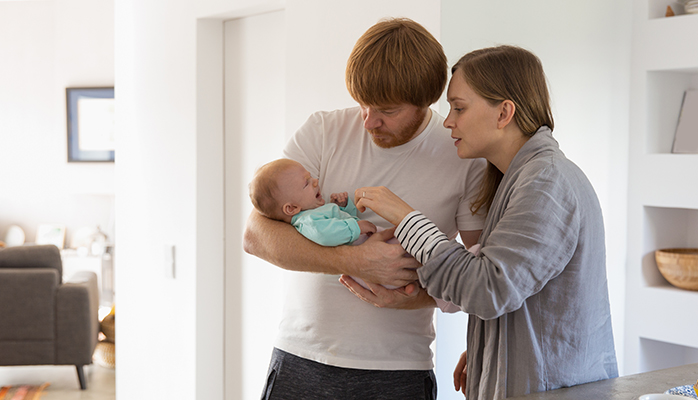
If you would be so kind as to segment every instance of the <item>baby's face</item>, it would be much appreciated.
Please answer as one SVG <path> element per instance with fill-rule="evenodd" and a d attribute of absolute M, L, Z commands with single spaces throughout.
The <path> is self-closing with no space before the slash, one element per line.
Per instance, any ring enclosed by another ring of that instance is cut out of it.
<path fill-rule="evenodd" d="M 321 195 L 318 180 L 311 177 L 310 173 L 301 165 L 297 164 L 289 168 L 280 175 L 279 188 L 285 198 L 283 202 L 289 202 L 300 207 L 303 210 L 313 209 L 322 206 L 325 202 Z"/>

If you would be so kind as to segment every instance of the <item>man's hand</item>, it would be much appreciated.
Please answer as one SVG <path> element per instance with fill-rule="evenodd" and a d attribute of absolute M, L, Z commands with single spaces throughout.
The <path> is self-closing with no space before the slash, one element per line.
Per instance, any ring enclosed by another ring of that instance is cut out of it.
<path fill-rule="evenodd" d="M 357 220 L 360 229 L 360 233 L 363 234 L 372 234 L 376 232 L 377 230 L 376 226 L 374 224 L 367 220 L 359 220 L 358 222 Z"/>
<path fill-rule="evenodd" d="M 357 246 L 343 246 L 345 251 L 353 251 L 351 270 L 346 274 L 362 278 L 364 281 L 399 287 L 404 286 L 419 279 L 415 269 L 421 266 L 416 260 L 407 254 L 400 244 L 391 244 L 385 242 L 393 237 L 394 227 L 371 235 L 365 242 Z"/>
<path fill-rule="evenodd" d="M 380 285 L 369 282 L 365 282 L 370 289 L 365 288 L 349 276 L 343 274 L 340 278 L 340 282 L 359 298 L 366 302 L 382 308 L 407 309 L 416 309 L 434 307 L 436 306 L 434 299 L 425 292 L 418 284 L 414 282 L 397 289 L 388 289 Z"/>
<path fill-rule="evenodd" d="M 343 192 L 341 193 L 332 193 L 330 196 L 330 202 L 336 204 L 341 207 L 346 207 L 348 203 L 348 192 Z"/>
<path fill-rule="evenodd" d="M 453 374 L 454 380 L 454 384 L 456 392 L 461 391 L 465 397 L 466 393 L 466 381 L 467 373 L 466 366 L 467 368 L 466 355 L 467 351 L 464 351 L 461 355 Z"/>

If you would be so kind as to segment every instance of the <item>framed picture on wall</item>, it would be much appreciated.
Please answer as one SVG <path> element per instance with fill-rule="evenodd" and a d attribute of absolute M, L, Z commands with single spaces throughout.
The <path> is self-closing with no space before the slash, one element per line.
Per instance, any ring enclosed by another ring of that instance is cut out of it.
<path fill-rule="evenodd" d="M 52 244 L 56 246 L 60 249 L 62 249 L 64 245 L 66 230 L 65 226 L 61 225 L 45 224 L 40 224 L 37 229 L 35 244 L 39 245 Z"/>
<path fill-rule="evenodd" d="M 672 152 L 675 153 L 689 153 L 694 154 L 698 153 L 698 90 L 687 90 L 684 94 L 683 100 L 676 131 Z"/>
<path fill-rule="evenodd" d="M 115 157 L 114 142 L 114 87 L 101 87 L 99 88 L 66 88 L 67 112 L 67 128 L 68 162 L 114 162 Z"/>

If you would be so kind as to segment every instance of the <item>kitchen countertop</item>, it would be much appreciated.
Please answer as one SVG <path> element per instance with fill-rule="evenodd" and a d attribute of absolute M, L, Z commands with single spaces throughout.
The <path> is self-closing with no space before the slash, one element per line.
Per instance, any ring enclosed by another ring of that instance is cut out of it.
<path fill-rule="evenodd" d="M 691 385 L 698 380 L 698 363 L 666 369 L 626 376 L 584 384 L 572 387 L 514 397 L 512 400 L 583 400 L 587 399 L 630 400 L 636 399 L 643 394 L 656 393 L 663 393 L 667 390 L 678 386 Z"/>

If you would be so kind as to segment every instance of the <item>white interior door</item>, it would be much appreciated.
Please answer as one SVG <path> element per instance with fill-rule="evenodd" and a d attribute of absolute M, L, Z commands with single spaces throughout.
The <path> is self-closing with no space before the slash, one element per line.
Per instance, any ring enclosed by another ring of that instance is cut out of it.
<path fill-rule="evenodd" d="M 241 244 L 245 221 L 253 208 L 249 200 L 247 186 L 256 168 L 269 161 L 281 157 L 285 139 L 285 43 L 284 10 L 227 21 L 224 26 L 225 44 L 225 181 L 226 268 L 225 399 L 258 399 L 266 379 L 266 373 L 280 318 L 283 290 L 282 282 L 285 271 L 244 253 Z"/>

